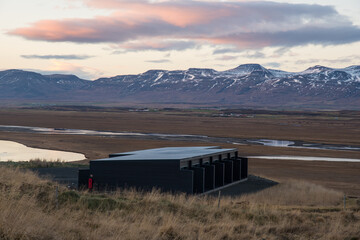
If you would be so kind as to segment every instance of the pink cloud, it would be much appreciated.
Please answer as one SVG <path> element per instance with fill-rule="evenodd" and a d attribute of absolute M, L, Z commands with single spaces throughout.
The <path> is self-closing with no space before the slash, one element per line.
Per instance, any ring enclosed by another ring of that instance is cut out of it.
<path fill-rule="evenodd" d="M 96 0 L 83 0 L 87 5 L 92 7 L 101 8 L 117 9 L 129 13 L 138 15 L 138 13 L 149 18 L 156 18 L 179 27 L 184 27 L 196 23 L 207 23 L 215 19 L 231 15 L 233 11 L 231 8 L 218 8 L 218 5 L 213 4 L 206 7 L 202 4 L 194 4 L 194 2 L 187 3 L 186 1 L 172 3 L 170 2 L 150 3 L 146 1 L 134 1 L 104 0 L 100 1 Z"/>
<path fill-rule="evenodd" d="M 177 2 L 173 3 L 169 2 L 151 3 L 144 1 L 133 1 L 105 0 L 101 1 L 95 0 L 83 0 L 87 5 L 92 7 L 101 8 L 114 9 L 119 11 L 119 15 L 121 15 L 133 18 L 134 16 L 147 19 L 159 19 L 170 24 L 180 27 L 185 27 L 194 24 L 200 24 L 207 23 L 215 19 L 227 16 L 232 14 L 233 9 L 229 8 L 218 8 L 217 5 L 208 5 L 205 9 L 202 4 L 196 4 L 184 2 Z"/>
<path fill-rule="evenodd" d="M 112 42 L 125 49 L 141 50 L 150 49 L 171 49 L 171 46 L 185 46 L 184 42 L 193 42 L 220 45 L 233 45 L 239 49 L 258 48 L 269 46 L 292 46 L 310 44 L 339 44 L 355 42 L 360 40 L 360 29 L 336 11 L 333 7 L 316 5 L 279 3 L 263 1 L 252 2 L 244 1 L 231 2 L 195 1 L 170 1 L 151 3 L 144 1 L 102 0 L 82 0 L 89 7 L 112 9 L 112 13 L 107 16 L 101 16 L 90 19 L 43 20 L 26 27 L 13 30 L 9 34 L 21 36 L 27 39 L 59 42 L 66 41 L 81 43 Z M 189 48 L 197 44 L 187 44 Z"/>
<path fill-rule="evenodd" d="M 69 20 L 63 22 L 54 20 L 43 20 L 35 23 L 32 27 L 20 28 L 10 32 L 11 34 L 18 35 L 25 37 L 29 39 L 44 39 L 50 41 L 62 41 L 65 37 L 80 38 L 84 36 L 90 36 L 96 33 L 95 29 L 86 26 L 83 21 L 75 20 Z"/>

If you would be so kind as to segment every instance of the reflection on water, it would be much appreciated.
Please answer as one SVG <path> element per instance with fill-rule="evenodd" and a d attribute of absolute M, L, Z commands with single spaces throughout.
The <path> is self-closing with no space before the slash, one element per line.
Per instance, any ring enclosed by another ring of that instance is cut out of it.
<path fill-rule="evenodd" d="M 11 141 L 6 141 L 0 140 L 0 161 L 12 161 L 16 162 L 21 161 L 28 161 L 34 159 L 38 159 L 50 161 L 54 161 L 58 160 L 67 162 L 74 161 L 82 160 L 86 159 L 83 154 L 61 151 L 41 149 L 35 148 L 31 148 L 19 143 Z"/>
<path fill-rule="evenodd" d="M 286 147 L 297 148 L 316 149 L 360 151 L 360 146 L 354 146 L 335 144 L 329 144 L 313 143 L 298 141 L 279 140 L 267 139 L 243 139 L 227 137 L 213 137 L 201 135 L 172 134 L 150 133 L 124 132 L 99 131 L 93 130 L 72 129 L 58 128 L 31 127 L 25 126 L 20 126 L 0 125 L 0 131 L 17 132 L 42 133 L 43 134 L 57 134 L 80 135 L 85 135 L 109 137 L 146 139 L 157 140 L 183 141 L 200 142 L 223 143 L 238 145 L 262 145 L 272 147 Z"/>
<path fill-rule="evenodd" d="M 82 135 L 105 136 L 143 136 L 166 137 L 194 137 L 207 138 L 207 136 L 197 135 L 193 135 L 171 134 L 148 133 L 123 132 L 100 131 L 92 130 L 73 129 L 57 128 L 32 127 L 24 126 L 0 125 L 0 130 L 7 130 L 12 131 L 16 130 L 26 132 L 36 132 L 50 134 L 61 134 L 78 135 Z"/>
<path fill-rule="evenodd" d="M 275 160 L 292 160 L 311 161 L 322 161 L 341 162 L 360 162 L 360 159 L 356 159 L 340 158 L 321 157 L 314 157 L 296 156 L 248 156 L 248 158 L 266 159 Z"/>
<path fill-rule="evenodd" d="M 273 140 L 265 139 L 261 139 L 259 140 L 249 140 L 248 142 L 258 143 L 262 144 L 266 146 L 281 147 L 287 147 L 291 146 L 295 144 L 296 143 L 292 141 L 280 140 Z"/>

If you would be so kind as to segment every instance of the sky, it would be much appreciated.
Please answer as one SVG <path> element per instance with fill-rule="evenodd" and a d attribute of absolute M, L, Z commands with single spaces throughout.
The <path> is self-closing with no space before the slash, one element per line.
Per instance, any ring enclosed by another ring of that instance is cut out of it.
<path fill-rule="evenodd" d="M 189 0 L 154 0 L 150 1 L 136 0 L 0 0 L 0 70 L 13 69 L 21 69 L 34 71 L 45 74 L 59 73 L 74 74 L 84 79 L 93 80 L 98 78 L 127 74 L 138 74 L 151 69 L 182 70 L 194 67 L 199 68 L 212 68 L 220 71 L 234 68 L 240 64 L 257 63 L 269 68 L 295 72 L 317 65 L 339 68 L 360 64 L 360 0 L 276 0 L 268 1 L 238 0 L 226 1 L 204 0 L 195 1 Z"/>

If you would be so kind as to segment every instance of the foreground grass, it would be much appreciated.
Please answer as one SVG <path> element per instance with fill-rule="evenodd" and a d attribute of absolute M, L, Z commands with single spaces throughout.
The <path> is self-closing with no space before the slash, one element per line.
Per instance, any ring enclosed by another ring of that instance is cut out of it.
<path fill-rule="evenodd" d="M 341 208 L 342 194 L 313 184 L 293 182 L 282 184 L 258 193 L 236 198 L 222 198 L 220 208 L 216 198 L 166 194 L 155 191 L 148 193 L 142 193 L 134 191 L 121 191 L 110 194 L 80 192 L 70 191 L 65 188 L 60 188 L 57 202 L 55 196 L 56 184 L 40 179 L 35 174 L 22 170 L 0 167 L 0 239 L 170 239 L 314 239 L 360 239 L 360 203 L 353 202 L 345 212 Z"/>

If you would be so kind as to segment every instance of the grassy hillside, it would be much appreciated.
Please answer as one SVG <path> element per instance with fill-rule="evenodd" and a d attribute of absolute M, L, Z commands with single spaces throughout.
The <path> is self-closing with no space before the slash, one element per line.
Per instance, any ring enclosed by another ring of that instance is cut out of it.
<path fill-rule="evenodd" d="M 304 182 L 291 182 L 279 185 L 258 193 L 236 198 L 221 198 L 220 207 L 216 198 L 165 194 L 154 191 L 150 193 L 142 193 L 134 191 L 120 191 L 112 194 L 79 192 L 70 191 L 63 187 L 59 188 L 58 205 L 55 196 L 56 184 L 39 178 L 31 172 L 12 168 L 0 167 L 0 239 L 170 239 L 314 239 L 360 239 L 360 202 L 355 199 L 349 200 L 347 204 L 347 210 L 342 210 L 342 193 Z"/>

